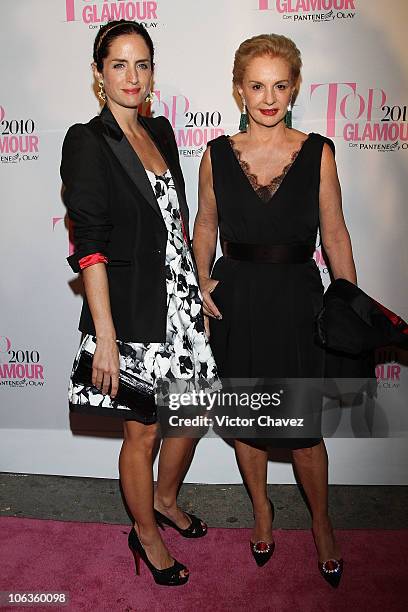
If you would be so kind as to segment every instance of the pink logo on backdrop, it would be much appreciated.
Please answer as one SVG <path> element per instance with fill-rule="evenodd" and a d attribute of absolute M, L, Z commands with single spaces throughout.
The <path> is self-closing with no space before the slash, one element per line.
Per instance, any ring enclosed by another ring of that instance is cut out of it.
<path fill-rule="evenodd" d="M 258 0 L 258 10 L 270 10 L 274 7 L 280 13 L 289 12 L 287 13 L 303 12 L 337 10 L 355 10 L 355 4 L 356 0 Z"/>
<path fill-rule="evenodd" d="M 332 138 L 339 135 L 340 130 L 345 141 L 349 142 L 349 146 L 364 149 L 391 150 L 408 149 L 408 143 L 407 106 L 388 104 L 388 96 L 384 89 L 377 87 L 365 88 L 360 86 L 355 82 L 333 82 L 329 83 L 313 83 L 310 87 L 310 97 L 313 98 L 313 102 L 322 104 L 325 118 L 325 131 L 327 136 Z M 382 142 L 391 141 L 391 144 L 367 144 Z"/>
<path fill-rule="evenodd" d="M 130 21 L 142 21 L 146 27 L 152 24 L 153 20 L 157 20 L 158 2 L 150 0 L 148 1 L 124 1 L 94 0 L 65 0 L 65 10 L 67 23 L 80 20 L 91 27 L 95 24 L 105 23 L 109 21 L 124 19 Z"/>
<path fill-rule="evenodd" d="M 39 157 L 38 153 L 39 149 L 39 137 L 34 133 L 35 129 L 35 124 L 33 119 L 11 118 L 6 118 L 6 112 L 4 107 L 0 106 L 0 159 L 1 163 L 17 163 L 23 161 L 36 161 Z"/>
<path fill-rule="evenodd" d="M 153 103 L 153 111 L 158 115 L 163 115 L 168 118 L 175 132 L 176 139 L 180 155 L 188 157 L 196 157 L 201 155 L 208 141 L 218 137 L 224 133 L 224 129 L 220 127 L 222 120 L 222 116 L 220 110 L 191 110 L 191 104 L 189 98 L 183 94 L 175 95 L 163 95 L 163 91 L 157 90 L 155 93 L 155 99 Z"/>
<path fill-rule="evenodd" d="M 356 6 L 356 0 L 257 0 L 258 6 L 258 10 L 263 11 L 275 10 L 285 19 L 296 21 L 314 21 L 312 22 L 330 21 L 334 19 L 349 19 L 355 17 Z"/>
<path fill-rule="evenodd" d="M 381 349 L 376 352 L 376 361 L 378 362 L 376 366 L 375 373 L 379 386 L 385 388 L 391 389 L 392 388 L 397 388 L 400 386 L 401 370 L 401 365 L 397 361 L 398 357 L 397 352 L 391 349 Z"/>
<path fill-rule="evenodd" d="M 13 349 L 11 339 L 5 336 L 0 336 L 0 386 L 5 386 L 18 388 L 30 386 L 41 387 L 44 385 L 44 367 L 40 362 L 40 354 L 38 350 L 26 349 Z"/>

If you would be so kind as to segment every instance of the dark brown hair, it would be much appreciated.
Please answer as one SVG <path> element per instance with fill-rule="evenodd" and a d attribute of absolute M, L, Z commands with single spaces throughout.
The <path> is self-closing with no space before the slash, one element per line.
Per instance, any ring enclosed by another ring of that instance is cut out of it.
<path fill-rule="evenodd" d="M 103 68 L 103 60 L 109 55 L 109 48 L 114 39 L 122 35 L 136 34 L 141 36 L 144 40 L 149 50 L 151 58 L 152 70 L 154 63 L 154 48 L 152 40 L 149 34 L 143 25 L 137 22 L 122 20 L 111 21 L 104 25 L 98 32 L 94 41 L 93 54 L 94 61 L 99 72 L 102 72 Z"/>

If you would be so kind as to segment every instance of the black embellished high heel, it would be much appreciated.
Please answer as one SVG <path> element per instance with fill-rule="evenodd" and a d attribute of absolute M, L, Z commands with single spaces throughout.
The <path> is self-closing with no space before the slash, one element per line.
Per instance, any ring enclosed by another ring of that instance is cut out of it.
<path fill-rule="evenodd" d="M 188 538 L 199 538 L 205 536 L 207 533 L 207 526 L 203 527 L 201 519 L 194 515 L 184 511 L 185 514 L 189 517 L 191 521 L 190 525 L 186 528 L 182 529 L 175 524 L 172 520 L 155 509 L 154 512 L 156 521 L 160 528 L 164 530 L 164 525 L 171 527 L 177 531 L 181 536 Z"/>
<path fill-rule="evenodd" d="M 336 559 L 330 559 L 323 562 L 318 562 L 319 570 L 322 576 L 333 588 L 337 588 L 340 582 L 342 576 L 343 570 L 343 560 L 342 558 L 338 560 Z"/>
<path fill-rule="evenodd" d="M 189 575 L 181 577 L 179 572 L 188 568 L 175 560 L 173 566 L 161 570 L 157 568 L 150 562 L 133 526 L 130 532 L 128 538 L 129 547 L 133 554 L 135 560 L 136 574 L 140 576 L 140 559 L 142 559 L 150 571 L 156 583 L 160 585 L 169 586 L 178 586 L 186 583 L 189 579 Z"/>
<path fill-rule="evenodd" d="M 322 562 L 318 561 L 318 568 L 322 576 L 331 587 L 337 588 L 340 582 L 343 572 L 343 565 L 344 563 L 342 558 L 339 559 L 331 558 Z M 316 544 L 316 540 L 314 532 L 312 527 L 312 533 Z M 332 531 L 333 539 L 334 537 L 334 532 Z"/>
<path fill-rule="evenodd" d="M 264 565 L 265 565 L 272 556 L 274 552 L 275 548 L 275 542 L 269 543 L 263 541 L 259 541 L 254 543 L 250 540 L 250 548 L 253 556 L 259 568 Z M 272 513 L 272 522 L 274 518 L 274 505 L 269 498 L 269 501 Z"/>

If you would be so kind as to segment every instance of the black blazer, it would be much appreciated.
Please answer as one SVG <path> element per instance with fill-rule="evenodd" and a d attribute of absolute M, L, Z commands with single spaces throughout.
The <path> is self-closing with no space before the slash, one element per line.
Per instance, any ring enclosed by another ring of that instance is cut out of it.
<path fill-rule="evenodd" d="M 165 262 L 167 230 L 151 185 L 143 166 L 109 109 L 106 105 L 99 115 L 86 124 L 77 124 L 70 127 L 64 140 L 62 151 L 61 176 L 65 187 L 64 198 L 69 218 L 73 222 L 75 251 L 67 260 L 75 272 L 80 272 L 79 261 L 82 257 L 98 252 L 108 257 L 107 270 L 112 315 L 118 339 L 136 342 L 164 342 L 166 338 L 167 297 L 166 293 Z M 179 161 L 179 154 L 171 125 L 165 117 L 147 118 L 139 116 L 138 121 L 148 132 L 163 156 L 172 174 L 179 201 L 181 215 L 190 248 L 188 210 L 183 176 Z M 86 297 L 85 296 L 79 326 L 80 331 L 95 335 L 95 329 Z"/>

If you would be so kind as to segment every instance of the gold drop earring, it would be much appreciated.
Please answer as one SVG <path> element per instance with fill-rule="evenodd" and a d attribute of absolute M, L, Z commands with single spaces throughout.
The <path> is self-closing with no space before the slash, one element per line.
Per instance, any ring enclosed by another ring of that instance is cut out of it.
<path fill-rule="evenodd" d="M 99 81 L 99 86 L 98 97 L 104 102 L 106 102 L 106 95 L 104 87 L 104 83 L 103 81 Z"/>
<path fill-rule="evenodd" d="M 149 91 L 149 92 L 145 98 L 145 102 L 149 103 L 153 102 L 155 95 L 153 91 Z"/>

